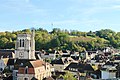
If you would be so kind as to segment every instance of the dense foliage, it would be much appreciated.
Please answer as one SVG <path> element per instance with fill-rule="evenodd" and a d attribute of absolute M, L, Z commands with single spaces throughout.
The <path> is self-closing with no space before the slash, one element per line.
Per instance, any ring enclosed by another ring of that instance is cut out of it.
<path fill-rule="evenodd" d="M 62 50 L 64 49 L 76 51 L 80 51 L 80 52 L 84 50 L 92 50 L 103 49 L 105 47 L 110 46 L 115 48 L 119 48 L 120 46 L 120 32 L 115 32 L 109 29 L 106 29 L 93 32 L 91 31 L 87 32 L 83 32 L 74 30 L 70 31 L 66 30 L 62 30 L 58 28 L 54 28 L 51 32 L 48 32 L 48 31 L 41 28 L 37 29 L 35 29 L 35 32 L 36 50 L 40 50 L 43 49 L 47 50 L 51 49 Z M 16 41 L 17 34 L 24 33 L 30 33 L 30 29 L 25 29 L 25 30 L 10 32 L 0 32 L 0 49 L 14 49 L 15 45 L 15 41 Z"/>

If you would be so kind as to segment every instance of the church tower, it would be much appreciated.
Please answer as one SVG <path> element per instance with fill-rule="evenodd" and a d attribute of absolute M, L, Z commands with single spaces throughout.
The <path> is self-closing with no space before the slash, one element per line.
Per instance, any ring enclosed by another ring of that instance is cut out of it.
<path fill-rule="evenodd" d="M 31 34 L 18 34 L 17 37 L 15 48 L 15 58 L 22 59 L 35 59 L 35 39 L 34 41 L 35 33 L 33 29 Z"/>

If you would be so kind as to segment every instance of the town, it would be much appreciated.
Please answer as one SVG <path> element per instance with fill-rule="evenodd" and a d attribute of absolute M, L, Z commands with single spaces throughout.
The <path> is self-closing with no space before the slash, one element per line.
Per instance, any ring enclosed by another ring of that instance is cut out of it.
<path fill-rule="evenodd" d="M 15 45 L 15 49 L 11 50 L 12 49 L 1 49 L 0 52 L 0 76 L 1 80 L 119 80 L 120 76 L 120 50 L 112 47 L 105 47 L 104 49 L 100 50 L 82 51 L 82 52 L 66 50 L 52 50 L 48 51 L 44 50 L 35 51 L 35 31 L 31 29 L 31 33 L 25 33 L 19 34 L 17 35 L 17 39 Z"/>

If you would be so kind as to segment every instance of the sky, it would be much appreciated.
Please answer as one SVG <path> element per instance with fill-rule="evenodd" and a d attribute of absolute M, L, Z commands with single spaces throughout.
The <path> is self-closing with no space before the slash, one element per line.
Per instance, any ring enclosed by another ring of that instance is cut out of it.
<path fill-rule="evenodd" d="M 41 28 L 46 29 L 49 31 L 50 31 L 54 28 L 58 28 L 63 29 L 72 30 L 87 31 L 85 32 L 92 30 L 90 31 L 95 31 L 103 29 L 111 29 L 117 32 L 120 32 L 120 0 L 0 0 L 0 31 L 15 31 L 24 29 L 35 28 Z"/>

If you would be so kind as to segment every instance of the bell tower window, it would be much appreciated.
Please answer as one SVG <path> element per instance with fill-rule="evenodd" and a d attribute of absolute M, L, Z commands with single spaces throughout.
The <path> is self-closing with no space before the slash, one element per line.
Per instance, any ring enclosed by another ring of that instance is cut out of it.
<path fill-rule="evenodd" d="M 22 45 L 22 40 L 20 38 L 20 47 L 22 46 L 21 43 Z"/>
<path fill-rule="evenodd" d="M 22 42 L 22 44 L 23 42 L 22 47 L 24 47 L 24 38 Z"/>

